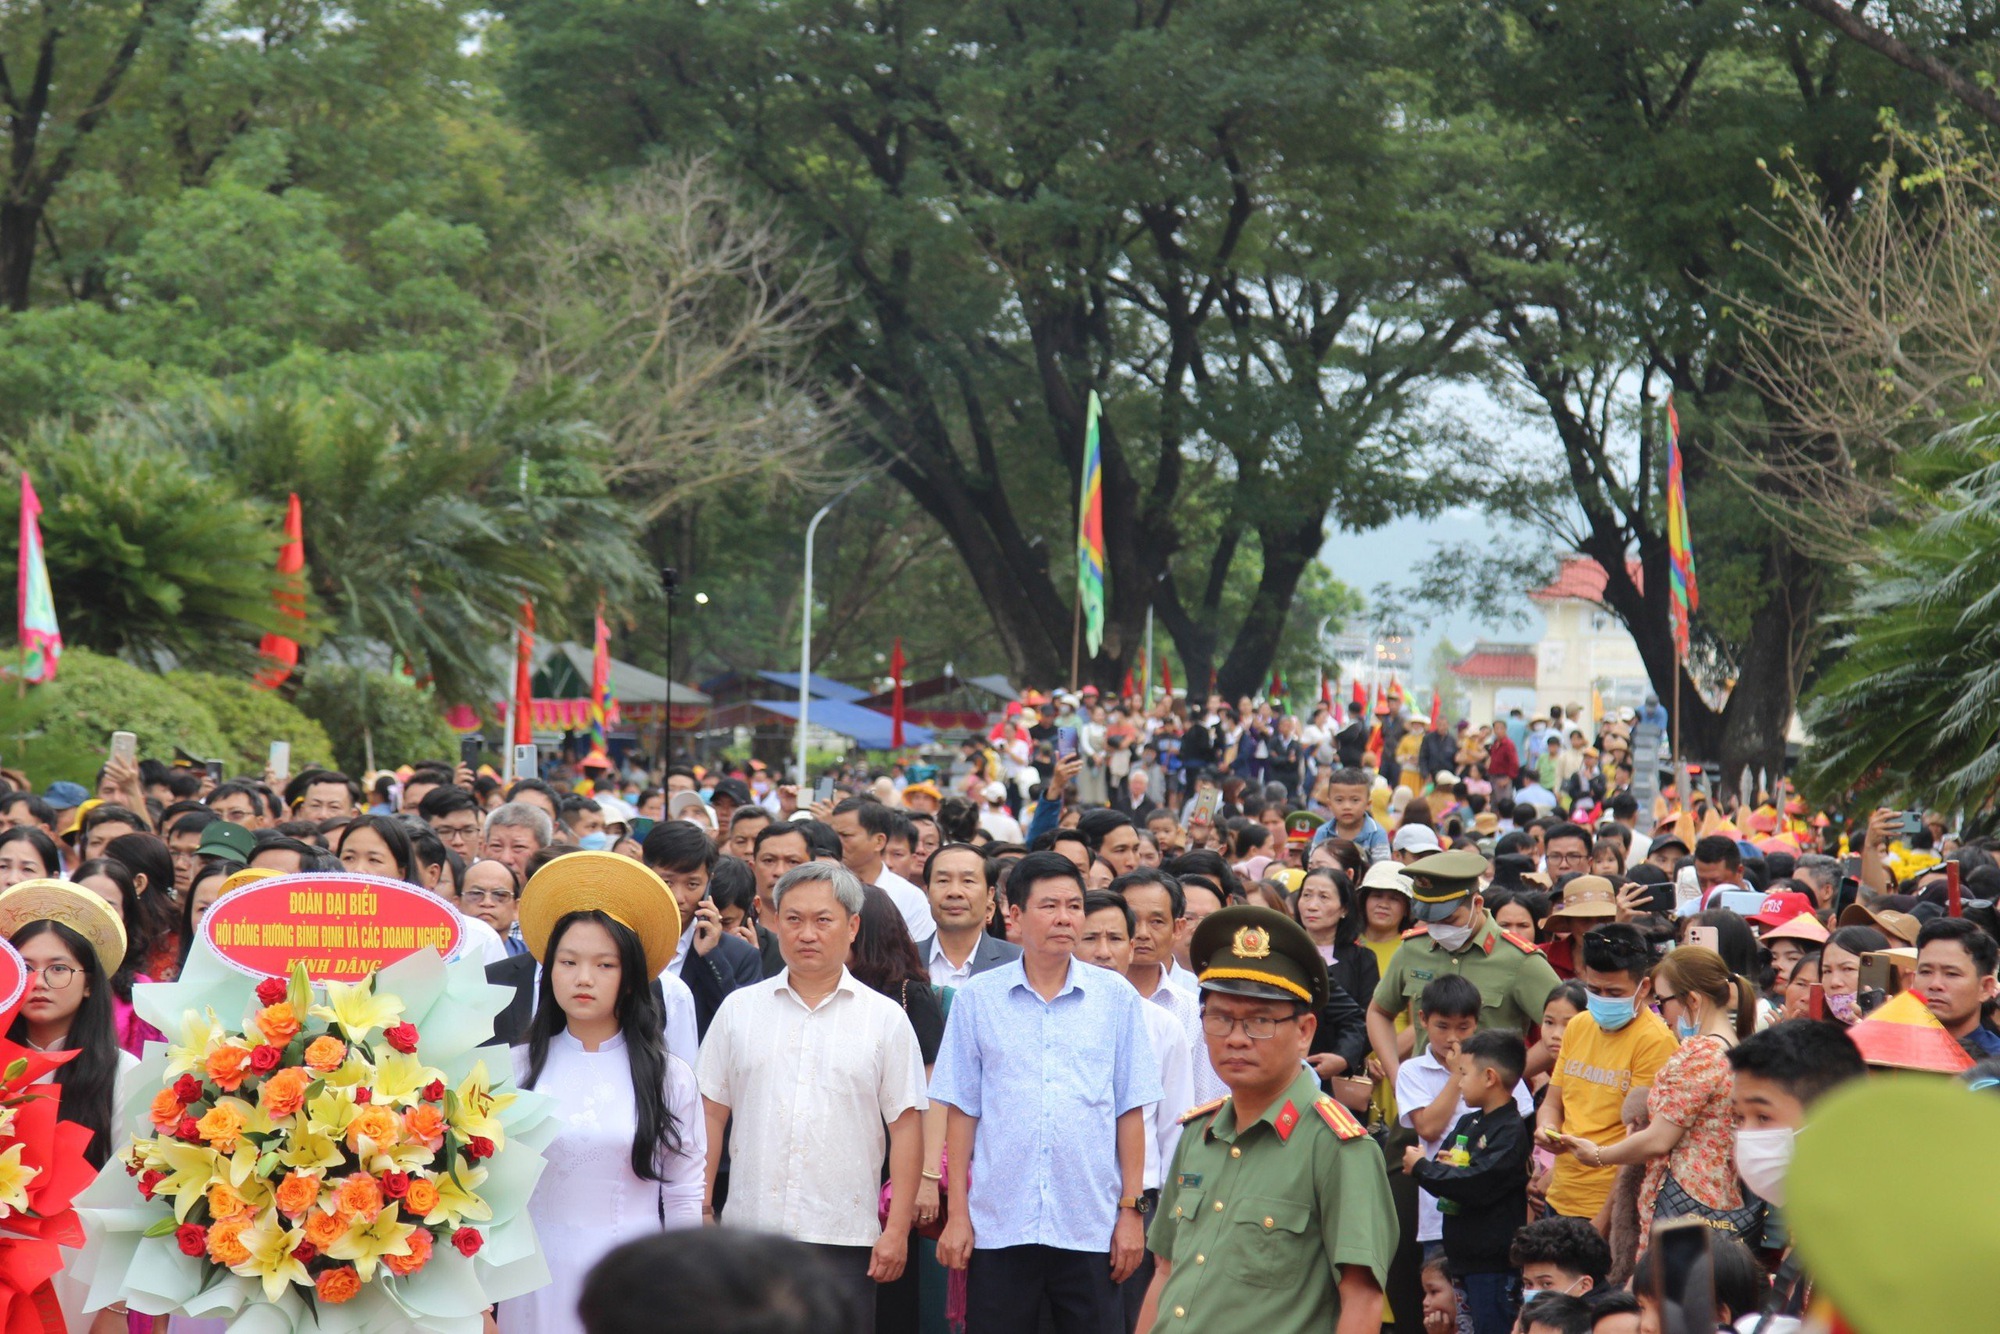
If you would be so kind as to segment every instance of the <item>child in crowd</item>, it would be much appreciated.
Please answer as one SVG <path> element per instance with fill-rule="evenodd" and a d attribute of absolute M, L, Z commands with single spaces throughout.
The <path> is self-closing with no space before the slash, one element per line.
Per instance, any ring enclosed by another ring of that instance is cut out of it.
<path fill-rule="evenodd" d="M 1526 1211 L 1530 1137 L 1524 1108 L 1517 1105 L 1527 1047 L 1518 1034 L 1502 1029 L 1487 1029 L 1460 1041 L 1453 1072 L 1457 1095 L 1473 1109 L 1459 1118 L 1450 1131 L 1451 1148 L 1430 1159 L 1418 1145 L 1407 1148 L 1404 1166 L 1422 1189 L 1444 1201 L 1443 1244 L 1451 1275 L 1464 1292 L 1474 1334 L 1510 1334 L 1518 1304 L 1518 1281 L 1510 1265 L 1510 1243 Z"/>
<path fill-rule="evenodd" d="M 1424 1264 L 1420 1276 L 1423 1295 L 1422 1320 L 1425 1334 L 1453 1334 L 1458 1329 L 1460 1318 L 1460 1305 L 1457 1292 L 1447 1272 L 1447 1261 L 1440 1254 Z"/>
<path fill-rule="evenodd" d="M 1434 1158 L 1453 1124 L 1472 1110 L 1461 1096 L 1461 1082 L 1456 1063 L 1463 1042 L 1476 1034 L 1483 999 L 1476 985 L 1458 974 L 1447 974 L 1430 981 L 1419 996 L 1419 1015 L 1427 1040 L 1424 1050 L 1400 1065 L 1394 1088 L 1400 1123 L 1418 1133 L 1423 1158 Z M 1416 1239 L 1429 1255 L 1443 1239 L 1443 1217 L 1436 1199 L 1426 1192 L 1418 1196 Z M 1533 1115 L 1532 1100 L 1524 1085 L 1515 1096 L 1522 1115 Z"/>
<path fill-rule="evenodd" d="M 1529 1224 L 1515 1233 L 1509 1256 L 1511 1265 L 1521 1273 L 1524 1303 L 1531 1307 L 1549 1293 L 1592 1300 L 1604 1286 L 1613 1263 L 1607 1240 L 1582 1219 L 1550 1217 Z"/>
<path fill-rule="evenodd" d="M 1523 1334 L 1593 1334 L 1594 1309 L 1590 1304 L 1574 1298 L 1552 1296 L 1537 1303 L 1523 1315 Z"/>

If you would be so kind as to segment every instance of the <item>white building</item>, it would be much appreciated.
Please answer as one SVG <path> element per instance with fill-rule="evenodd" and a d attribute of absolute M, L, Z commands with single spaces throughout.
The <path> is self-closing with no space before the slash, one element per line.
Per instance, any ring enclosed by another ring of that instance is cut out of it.
<path fill-rule="evenodd" d="M 1637 646 L 1620 620 L 1602 604 L 1606 573 L 1595 560 L 1582 556 L 1566 557 L 1555 580 L 1530 595 L 1544 613 L 1545 631 L 1535 646 L 1535 709 L 1545 714 L 1552 706 L 1580 705 L 1588 717 L 1595 688 L 1607 713 L 1622 707 L 1638 708 L 1653 690 Z M 1641 576 L 1636 560 L 1628 566 L 1635 583 Z"/>

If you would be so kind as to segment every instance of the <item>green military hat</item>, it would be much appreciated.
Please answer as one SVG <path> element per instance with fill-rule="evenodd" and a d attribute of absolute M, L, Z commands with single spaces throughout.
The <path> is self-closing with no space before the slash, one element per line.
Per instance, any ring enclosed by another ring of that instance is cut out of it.
<path fill-rule="evenodd" d="M 1262 906 L 1235 905 L 1209 915 L 1197 927 L 1190 942 L 1189 955 L 1201 989 L 1259 999 L 1290 1000 L 1309 1004 L 1316 1013 L 1325 1006 L 1328 988 L 1326 965 L 1306 930 L 1287 915 Z"/>
<path fill-rule="evenodd" d="M 1452 850 L 1432 854 L 1408 863 L 1404 868 L 1412 883 L 1412 907 L 1414 920 L 1428 923 L 1446 921 L 1468 896 L 1476 893 L 1487 865 L 1484 857 L 1474 851 Z"/>
<path fill-rule="evenodd" d="M 1294 811 L 1287 815 L 1284 822 L 1289 843 L 1300 844 L 1309 842 L 1320 826 L 1324 823 L 1325 817 L 1306 811 Z"/>

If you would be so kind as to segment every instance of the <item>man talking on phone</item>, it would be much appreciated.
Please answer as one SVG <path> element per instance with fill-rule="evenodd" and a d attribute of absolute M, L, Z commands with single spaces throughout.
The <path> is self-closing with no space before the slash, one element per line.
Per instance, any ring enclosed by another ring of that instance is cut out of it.
<path fill-rule="evenodd" d="M 642 844 L 642 861 L 666 882 L 687 925 L 668 970 L 680 977 L 694 997 L 696 1029 L 703 1037 L 723 1000 L 735 990 L 763 981 L 763 964 L 757 949 L 741 938 L 723 930 L 719 910 L 708 896 L 709 882 L 718 854 L 715 844 L 701 828 L 686 820 L 671 820 L 655 825 Z"/>

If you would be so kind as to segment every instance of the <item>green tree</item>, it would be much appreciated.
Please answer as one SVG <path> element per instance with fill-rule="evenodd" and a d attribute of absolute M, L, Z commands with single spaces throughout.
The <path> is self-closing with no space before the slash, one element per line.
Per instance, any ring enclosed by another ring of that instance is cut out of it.
<path fill-rule="evenodd" d="M 193 672 L 169 672 L 164 679 L 183 694 L 207 707 L 223 736 L 226 752 L 202 757 L 226 759 L 231 775 L 262 775 L 268 762 L 270 742 L 285 741 L 290 743 L 293 774 L 309 765 L 333 765 L 335 749 L 321 725 L 276 691 L 260 688 L 248 679 Z"/>
<path fill-rule="evenodd" d="M 334 741 L 333 752 L 341 771 L 357 777 L 376 767 L 387 767 L 429 759 L 452 761 L 458 753 L 458 736 L 443 719 L 439 694 L 402 676 L 324 660 L 312 665 L 295 701 L 300 712 L 317 722 Z"/>
<path fill-rule="evenodd" d="M 34 717 L 21 734 L 4 737 L 9 766 L 24 769 L 39 786 L 62 779 L 94 785 L 113 731 L 126 730 L 137 734 L 139 755 L 172 763 L 176 750 L 202 760 L 226 754 L 222 732 L 207 706 L 176 689 L 166 678 L 81 647 L 64 652 L 55 681 L 29 688 Z"/>
<path fill-rule="evenodd" d="M 1134 658 L 1150 605 L 1193 675 L 1241 692 L 1262 684 L 1329 515 L 1363 525 L 1437 494 L 1413 394 L 1446 370 L 1472 321 L 1434 300 L 1443 274 L 1428 213 L 1441 185 L 1395 107 L 1381 30 L 1392 6 L 1315 7 L 1279 0 L 1219 4 L 923 5 L 864 11 L 799 0 L 755 10 L 683 0 L 652 6 L 522 0 L 506 6 L 515 105 L 555 160 L 582 172 L 630 166 L 655 149 L 701 150 L 772 192 L 805 235 L 825 242 L 853 296 L 819 363 L 854 398 L 853 444 L 903 486 L 954 542 L 1018 678 L 1046 683 L 1068 675 L 1074 520 L 1088 390 L 1106 400 L 1103 489 L 1110 586 L 1106 648 L 1090 674 L 1114 685 Z M 1215 631 L 1234 567 L 1253 542 L 1262 550 L 1255 590 L 1228 644 Z"/>

